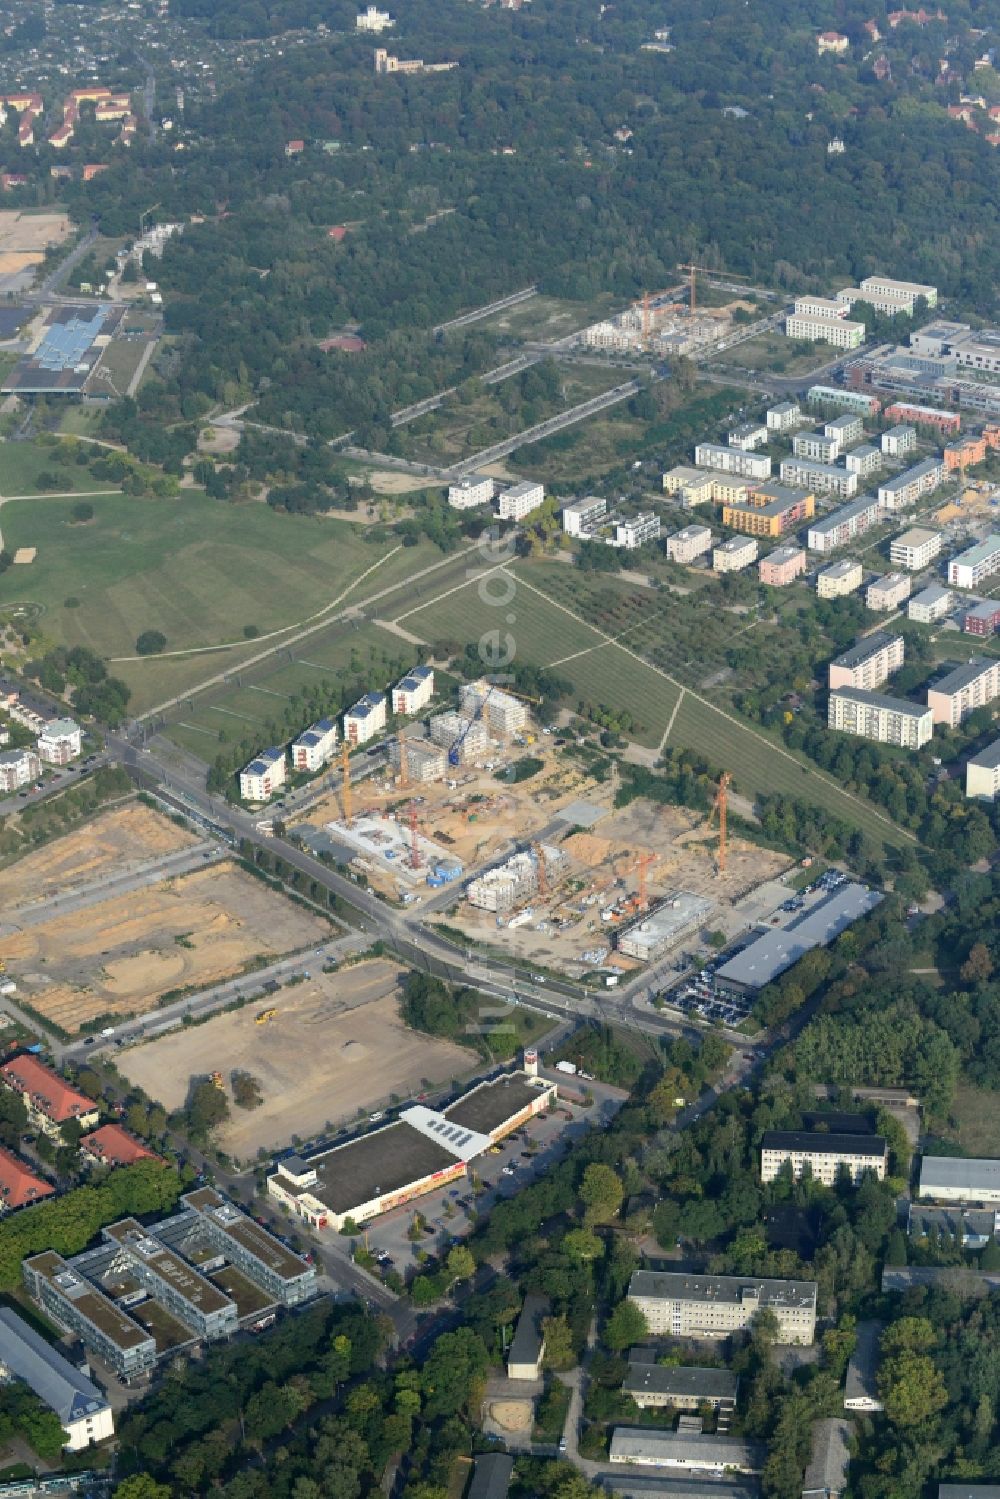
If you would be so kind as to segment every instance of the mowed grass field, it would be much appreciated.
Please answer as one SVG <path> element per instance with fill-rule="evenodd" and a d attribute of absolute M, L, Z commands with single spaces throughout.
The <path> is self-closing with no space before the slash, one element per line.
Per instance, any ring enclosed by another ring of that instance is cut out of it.
<path fill-rule="evenodd" d="M 28 442 L 2 441 L 0 445 L 0 496 L 33 495 L 46 492 L 77 492 L 82 495 L 118 487 L 94 478 L 85 467 L 74 462 L 66 462 L 66 447 L 62 444 L 45 445 Z M 48 474 L 59 480 L 56 486 L 39 486 L 38 474 Z M 5 531 L 9 517 L 6 508 L 0 519 Z"/>
<path fill-rule="evenodd" d="M 326 606 L 370 569 L 357 597 L 397 582 L 441 556 L 429 543 L 402 550 L 394 538 L 373 542 L 349 522 L 282 515 L 261 504 L 233 508 L 192 489 L 173 499 L 140 499 L 124 496 L 94 497 L 95 519 L 83 525 L 72 523 L 73 500 L 14 501 L 0 510 L 5 547 L 36 546 L 36 561 L 0 576 L 0 603 L 31 603 L 38 607 L 46 638 L 65 645 L 84 644 L 110 659 L 134 655 L 136 637 L 146 629 L 160 630 L 167 639 L 166 651 L 197 650 L 227 642 L 239 642 L 233 663 L 263 646 L 243 643 L 244 628 L 251 625 L 261 636 L 299 623 Z M 210 658 L 190 657 L 172 663 L 159 657 L 115 664 L 134 691 L 136 712 L 155 702 L 164 689 L 181 690 L 211 674 Z M 230 664 L 220 653 L 218 670 Z"/>

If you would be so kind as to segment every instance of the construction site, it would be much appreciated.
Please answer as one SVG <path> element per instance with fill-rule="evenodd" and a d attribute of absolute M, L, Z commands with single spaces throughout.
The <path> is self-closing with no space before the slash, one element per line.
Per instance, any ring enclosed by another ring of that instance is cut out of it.
<path fill-rule="evenodd" d="M 614 317 L 586 327 L 576 335 L 576 341 L 584 348 L 619 353 L 645 353 L 663 357 L 686 355 L 715 342 L 731 331 L 734 313 L 738 309 L 754 312 L 754 303 L 735 298 L 722 306 L 698 306 L 697 273 L 707 268 L 688 264 L 682 268 L 690 273 L 687 302 L 680 300 L 677 289 L 646 294 L 631 307 Z"/>

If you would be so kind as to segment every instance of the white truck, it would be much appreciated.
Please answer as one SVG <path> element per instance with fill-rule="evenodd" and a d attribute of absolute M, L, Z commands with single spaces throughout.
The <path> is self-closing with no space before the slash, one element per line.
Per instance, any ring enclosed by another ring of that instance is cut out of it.
<path fill-rule="evenodd" d="M 576 1065 L 566 1060 L 560 1060 L 555 1063 L 555 1070 L 570 1076 L 576 1076 L 578 1069 Z"/>

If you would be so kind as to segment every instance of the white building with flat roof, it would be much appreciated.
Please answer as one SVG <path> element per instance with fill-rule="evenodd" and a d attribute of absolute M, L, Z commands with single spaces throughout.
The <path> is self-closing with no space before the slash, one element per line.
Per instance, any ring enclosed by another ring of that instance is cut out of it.
<path fill-rule="evenodd" d="M 756 421 L 748 421 L 741 424 L 727 433 L 727 446 L 747 451 L 751 451 L 766 444 L 768 439 L 768 430 L 766 424 Z"/>
<path fill-rule="evenodd" d="M 792 1180 L 799 1180 L 806 1174 L 828 1186 L 834 1186 L 845 1172 L 855 1186 L 868 1173 L 880 1180 L 885 1178 L 888 1156 L 886 1141 L 883 1137 L 874 1135 L 812 1131 L 787 1131 L 771 1130 L 764 1133 L 761 1142 L 761 1179 L 764 1184 L 774 1181 L 786 1167 L 791 1167 Z"/>
<path fill-rule="evenodd" d="M 429 666 L 422 664 L 415 667 L 392 688 L 392 710 L 394 714 L 408 716 L 416 715 L 431 701 L 434 691 L 434 670 Z"/>
<path fill-rule="evenodd" d="M 272 747 L 262 751 L 240 772 L 239 781 L 241 799 L 248 802 L 266 802 L 286 783 L 287 763 L 285 749 L 278 747 Z"/>
<path fill-rule="evenodd" d="M 944 618 L 950 613 L 953 606 L 953 595 L 949 589 L 939 584 L 933 583 L 909 600 L 907 608 L 907 617 L 913 621 L 928 624 L 936 622 Z"/>
<path fill-rule="evenodd" d="M 797 457 L 793 457 L 780 462 L 780 478 L 783 483 L 815 492 L 835 494 L 845 499 L 850 499 L 856 495 L 859 485 L 858 475 L 836 465 Z"/>
<path fill-rule="evenodd" d="M 853 411 L 839 415 L 825 422 L 823 430 L 826 437 L 836 439 L 842 452 L 851 445 L 863 441 L 864 429 L 862 417 Z"/>
<path fill-rule="evenodd" d="M 38 778 L 41 771 L 41 763 L 37 754 L 29 748 L 0 751 L 0 792 L 9 793 L 29 784 Z"/>
<path fill-rule="evenodd" d="M 903 567 L 910 571 L 920 571 L 927 567 L 940 553 L 942 544 L 942 533 L 922 527 L 911 527 L 892 540 L 890 547 L 890 560 L 894 565 Z"/>
<path fill-rule="evenodd" d="M 908 425 L 897 425 L 883 433 L 880 440 L 882 453 L 887 456 L 900 457 L 916 449 L 917 435 L 915 427 Z"/>
<path fill-rule="evenodd" d="M 746 478 L 766 479 L 771 476 L 771 458 L 767 455 L 715 443 L 703 442 L 696 445 L 694 457 L 696 467 L 712 469 Z"/>
<path fill-rule="evenodd" d="M 864 443 L 844 453 L 844 461 L 847 471 L 858 475 L 859 480 L 867 478 L 878 471 L 882 465 L 882 455 L 879 449 L 872 444 Z"/>
<path fill-rule="evenodd" d="M 814 519 L 808 528 L 807 545 L 810 550 L 822 552 L 832 551 L 866 532 L 879 522 L 879 502 L 874 496 L 863 496 L 858 499 L 821 518 Z"/>
<path fill-rule="evenodd" d="M 903 699 L 859 688 L 845 687 L 830 691 L 828 710 L 828 727 L 834 730 L 907 749 L 919 749 L 932 738 L 933 720 L 930 709 Z"/>
<path fill-rule="evenodd" d="M 344 739 L 351 745 L 359 745 L 367 742 L 385 729 L 387 720 L 387 699 L 385 693 L 368 692 L 344 714 Z"/>
<path fill-rule="evenodd" d="M 948 562 L 948 582 L 954 588 L 973 589 L 1000 570 L 1000 534 L 991 534 L 982 542 L 974 545 Z"/>
<path fill-rule="evenodd" d="M 667 538 L 667 554 L 670 559 L 680 564 L 689 564 L 712 549 L 713 537 L 709 527 L 697 525 L 685 527 Z"/>
<path fill-rule="evenodd" d="M 572 536 L 585 536 L 605 522 L 607 515 L 607 499 L 603 497 L 588 496 L 568 502 L 562 509 L 562 526 L 565 533 Z"/>
<path fill-rule="evenodd" d="M 356 30 L 365 33 L 379 34 L 395 26 L 395 19 L 387 12 L 383 12 L 373 5 L 369 5 L 365 12 L 356 15 Z"/>
<path fill-rule="evenodd" d="M 817 576 L 816 583 L 817 596 L 824 599 L 831 599 L 846 596 L 855 591 L 861 586 L 864 574 L 861 563 L 853 559 L 842 559 L 821 571 Z"/>
<path fill-rule="evenodd" d="M 922 461 L 904 472 L 889 479 L 879 486 L 877 494 L 880 504 L 886 511 L 893 511 L 908 507 L 924 494 L 932 491 L 945 481 L 946 473 L 943 462 L 935 458 Z"/>
<path fill-rule="evenodd" d="M 49 764 L 64 765 L 80 755 L 81 751 L 82 733 L 80 725 L 70 718 L 57 718 L 46 722 L 38 738 L 37 745 L 37 753 L 42 761 Z"/>
<path fill-rule="evenodd" d="M 634 550 L 651 541 L 659 540 L 661 530 L 661 523 L 659 517 L 650 512 L 643 512 L 630 519 L 616 524 L 614 541 L 614 545 L 628 550 Z"/>
<path fill-rule="evenodd" d="M 839 438 L 834 435 L 828 435 L 824 432 L 813 431 L 796 433 L 792 441 L 792 450 L 795 457 L 832 465 L 840 455 L 841 445 Z"/>
<path fill-rule="evenodd" d="M 493 500 L 495 492 L 495 481 L 491 476 L 478 474 L 464 476 L 455 483 L 449 484 L 448 495 L 448 502 L 451 507 L 461 511 L 489 503 Z"/>
<path fill-rule="evenodd" d="M 793 429 L 804 420 L 799 403 L 791 401 L 786 401 L 767 409 L 765 418 L 768 431 L 782 433 Z"/>
<path fill-rule="evenodd" d="M 544 486 L 534 481 L 523 480 L 502 491 L 497 501 L 499 519 L 520 521 L 542 504 L 545 497 Z"/>
<path fill-rule="evenodd" d="M 981 1158 L 962 1158 L 939 1156 L 924 1156 L 921 1161 L 918 1195 L 921 1199 L 944 1203 L 987 1204 L 1000 1204 L 1000 1160 Z"/>
<path fill-rule="evenodd" d="M 850 321 L 845 317 L 809 315 L 794 313 L 787 316 L 785 323 L 785 333 L 789 338 L 828 343 L 837 348 L 852 349 L 862 346 L 867 329 L 863 323 Z"/>
<path fill-rule="evenodd" d="M 740 572 L 757 560 L 759 548 L 756 537 L 742 536 L 729 537 L 714 548 L 712 556 L 712 567 L 718 573 Z"/>
<path fill-rule="evenodd" d="M 994 802 L 1000 789 L 1000 739 L 995 741 L 968 759 L 966 769 L 966 797 Z"/>
<path fill-rule="evenodd" d="M 888 612 L 895 610 L 909 597 L 911 590 L 911 578 L 905 574 L 896 572 L 887 574 L 874 580 L 867 588 L 865 597 L 866 607 L 875 611 Z"/>

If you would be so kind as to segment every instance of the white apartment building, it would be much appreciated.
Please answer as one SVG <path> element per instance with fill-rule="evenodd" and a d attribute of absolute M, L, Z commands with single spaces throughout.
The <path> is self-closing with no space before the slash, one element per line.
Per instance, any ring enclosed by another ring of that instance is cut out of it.
<path fill-rule="evenodd" d="M 931 309 L 938 303 L 938 290 L 935 286 L 893 279 L 880 275 L 875 275 L 864 278 L 860 284 L 860 291 L 864 296 L 857 299 L 869 301 L 878 310 L 890 310 L 890 304 L 894 300 L 904 303 L 906 311 L 911 313 L 918 299 L 923 298 Z M 876 298 L 886 299 L 886 305 L 881 307 Z M 845 294 L 840 292 L 837 299 L 843 299 Z"/>
<path fill-rule="evenodd" d="M 434 669 L 426 665 L 417 665 L 392 688 L 392 712 L 399 715 L 412 716 L 419 712 L 431 701 L 434 691 Z"/>
<path fill-rule="evenodd" d="M 680 564 L 689 564 L 712 549 L 713 537 L 709 527 L 696 525 L 686 527 L 667 538 L 667 554 L 670 559 Z"/>
<path fill-rule="evenodd" d="M 976 588 L 985 580 L 1000 571 L 1000 535 L 992 534 L 983 541 L 969 548 L 958 556 L 950 560 L 948 567 L 948 582 L 953 587 L 968 589 Z"/>
<path fill-rule="evenodd" d="M 365 743 L 385 729 L 387 720 L 387 699 L 384 693 L 368 692 L 344 714 L 344 738 L 351 746 Z"/>
<path fill-rule="evenodd" d="M 832 493 L 849 500 L 858 493 L 858 475 L 838 466 L 796 457 L 782 460 L 780 467 L 780 477 L 782 482 L 791 486 L 811 490 L 815 493 Z"/>
<path fill-rule="evenodd" d="M 768 440 L 768 430 L 766 425 L 756 421 L 749 421 L 741 424 L 727 433 L 727 443 L 729 447 L 739 449 L 743 451 L 751 451 L 766 444 Z"/>
<path fill-rule="evenodd" d="M 975 798 L 993 802 L 1000 791 L 1000 740 L 996 740 L 990 745 L 970 758 L 967 763 L 965 793 L 967 798 Z"/>
<path fill-rule="evenodd" d="M 562 525 L 565 533 L 572 536 L 584 536 L 604 523 L 607 515 L 607 501 L 605 497 L 587 496 L 567 503 L 562 509 Z M 666 476 L 664 476 L 664 487 L 666 487 Z"/>
<path fill-rule="evenodd" d="M 828 668 L 830 689 L 849 687 L 871 690 L 881 685 L 895 671 L 900 669 L 904 662 L 905 647 L 903 638 L 878 631 L 860 639 L 856 644 L 831 661 Z"/>
<path fill-rule="evenodd" d="M 907 425 L 897 425 L 883 433 L 881 437 L 881 449 L 883 454 L 887 456 L 900 457 L 916 449 L 917 435 L 915 427 Z"/>
<path fill-rule="evenodd" d="M 874 580 L 867 588 L 865 600 L 867 608 L 881 612 L 895 611 L 909 596 L 911 591 L 911 578 L 901 573 L 890 573 Z"/>
<path fill-rule="evenodd" d="M 785 319 L 785 334 L 793 339 L 824 342 L 838 348 L 851 349 L 859 347 L 864 341 L 866 331 L 864 323 L 850 321 L 843 317 L 811 316 L 792 314 Z"/>
<path fill-rule="evenodd" d="M 832 599 L 846 596 L 855 591 L 861 586 L 863 579 L 863 569 L 861 563 L 852 559 L 843 559 L 833 564 L 818 574 L 816 582 L 817 596 L 824 599 Z"/>
<path fill-rule="evenodd" d="M 378 10 L 376 6 L 370 4 L 364 12 L 356 16 L 356 30 L 360 32 L 379 34 L 395 26 L 395 20 L 389 13 Z"/>
<path fill-rule="evenodd" d="M 934 623 L 948 615 L 953 607 L 953 596 L 950 590 L 938 584 L 932 584 L 911 598 L 907 607 L 908 618 L 913 621 L 928 624 Z"/>
<path fill-rule="evenodd" d="M 967 663 L 957 667 L 928 690 L 927 701 L 935 723 L 955 727 L 977 709 L 993 702 L 1000 694 L 1000 661 L 982 657 L 974 657 Z"/>
<path fill-rule="evenodd" d="M 630 550 L 637 549 L 648 542 L 659 539 L 661 531 L 661 520 L 651 512 L 643 512 L 628 520 L 616 524 L 614 546 Z"/>
<path fill-rule="evenodd" d="M 823 430 L 825 435 L 836 439 L 842 451 L 854 443 L 862 441 L 864 436 L 864 429 L 862 417 L 855 413 L 845 413 L 825 422 Z"/>
<path fill-rule="evenodd" d="M 815 295 L 808 295 L 795 299 L 793 307 L 794 315 L 809 318 L 836 318 L 840 319 L 846 316 L 846 307 L 841 303 L 833 299 Z"/>
<path fill-rule="evenodd" d="M 283 748 L 272 747 L 263 751 L 240 772 L 239 783 L 241 799 L 247 802 L 266 802 L 285 784 L 287 769 L 286 755 Z"/>
<path fill-rule="evenodd" d="M 885 1178 L 888 1154 L 885 1138 L 875 1135 L 776 1130 L 764 1132 L 761 1143 L 761 1181 L 766 1184 L 774 1180 L 787 1165 L 791 1164 L 793 1179 L 799 1180 L 807 1173 L 827 1186 L 835 1185 L 845 1170 L 855 1186 L 865 1174 L 872 1173 L 879 1181 Z"/>
<path fill-rule="evenodd" d="M 885 481 L 878 489 L 878 501 L 886 511 L 894 511 L 913 505 L 920 496 L 933 490 L 944 481 L 946 474 L 943 462 L 939 459 L 927 459 L 915 465 L 903 473 Z"/>
<path fill-rule="evenodd" d="M 934 730 L 931 710 L 901 699 L 856 688 L 842 688 L 831 692 L 828 710 L 828 727 L 833 730 L 909 749 L 918 749 L 931 739 Z"/>
<path fill-rule="evenodd" d="M 879 470 L 882 465 L 882 455 L 879 449 L 873 445 L 865 443 L 860 445 L 844 454 L 845 466 L 848 472 L 857 474 L 859 479 L 866 479 Z"/>
<path fill-rule="evenodd" d="M 912 527 L 893 540 L 890 546 L 890 560 L 892 564 L 903 567 L 910 571 L 920 571 L 927 567 L 940 554 L 942 543 L 941 533 L 922 527 Z"/>
<path fill-rule="evenodd" d="M 754 479 L 765 479 L 771 477 L 771 460 L 768 455 L 749 452 L 719 444 L 703 442 L 696 445 L 694 457 L 696 467 L 715 469 L 721 472 Z"/>
<path fill-rule="evenodd" d="M 811 551 L 830 552 L 863 534 L 878 522 L 879 508 L 877 499 L 871 496 L 863 496 L 855 502 L 811 523 L 807 535 L 807 546 Z"/>
<path fill-rule="evenodd" d="M 796 433 L 792 441 L 792 450 L 795 457 L 831 465 L 840 456 L 841 446 L 838 437 L 815 432 Z"/>
<path fill-rule="evenodd" d="M 718 573 L 728 573 L 741 571 L 753 564 L 757 559 L 759 550 L 757 538 L 743 535 L 731 537 L 715 547 L 712 554 L 712 567 Z"/>
<path fill-rule="evenodd" d="M 82 732 L 80 726 L 71 718 L 58 718 L 46 722 L 38 738 L 37 751 L 40 759 L 45 763 L 57 765 L 65 765 L 81 754 Z"/>
<path fill-rule="evenodd" d="M 804 419 L 800 407 L 797 402 L 787 401 L 768 409 L 765 415 L 766 425 L 769 431 L 781 433 L 794 429 Z"/>
<path fill-rule="evenodd" d="M 37 754 L 32 749 L 25 748 L 0 751 L 0 792 L 10 793 L 35 781 L 41 772 L 41 763 Z"/>
<path fill-rule="evenodd" d="M 95 1385 L 66 1359 L 60 1351 L 46 1340 L 10 1308 L 0 1308 L 0 1381 L 22 1380 L 58 1418 L 65 1434 L 64 1450 L 77 1453 L 114 1435 L 114 1425 L 111 1406 Z"/>
<path fill-rule="evenodd" d="M 713 472 L 687 465 L 677 465 L 672 469 L 662 475 L 662 484 L 664 492 L 676 498 L 683 508 L 694 508 L 697 504 L 707 503 L 712 500 Z"/>
<path fill-rule="evenodd" d="M 489 475 L 472 474 L 463 477 L 457 482 L 449 485 L 448 494 L 448 502 L 451 507 L 461 511 L 489 503 L 493 500 L 495 492 L 495 480 Z"/>
<path fill-rule="evenodd" d="M 309 727 L 291 745 L 292 771 L 311 773 L 319 772 L 333 757 L 338 740 L 337 720 L 325 717 Z"/>
<path fill-rule="evenodd" d="M 643 1313 L 652 1336 L 723 1338 L 750 1326 L 761 1310 L 772 1311 L 778 1322 L 780 1343 L 811 1344 L 815 1334 L 817 1283 L 730 1276 L 720 1276 L 637 1270 L 632 1274 L 627 1299 Z"/>
<path fill-rule="evenodd" d="M 520 521 L 543 503 L 545 496 L 543 485 L 534 481 L 524 480 L 501 492 L 497 500 L 499 518 L 516 521 Z"/>

